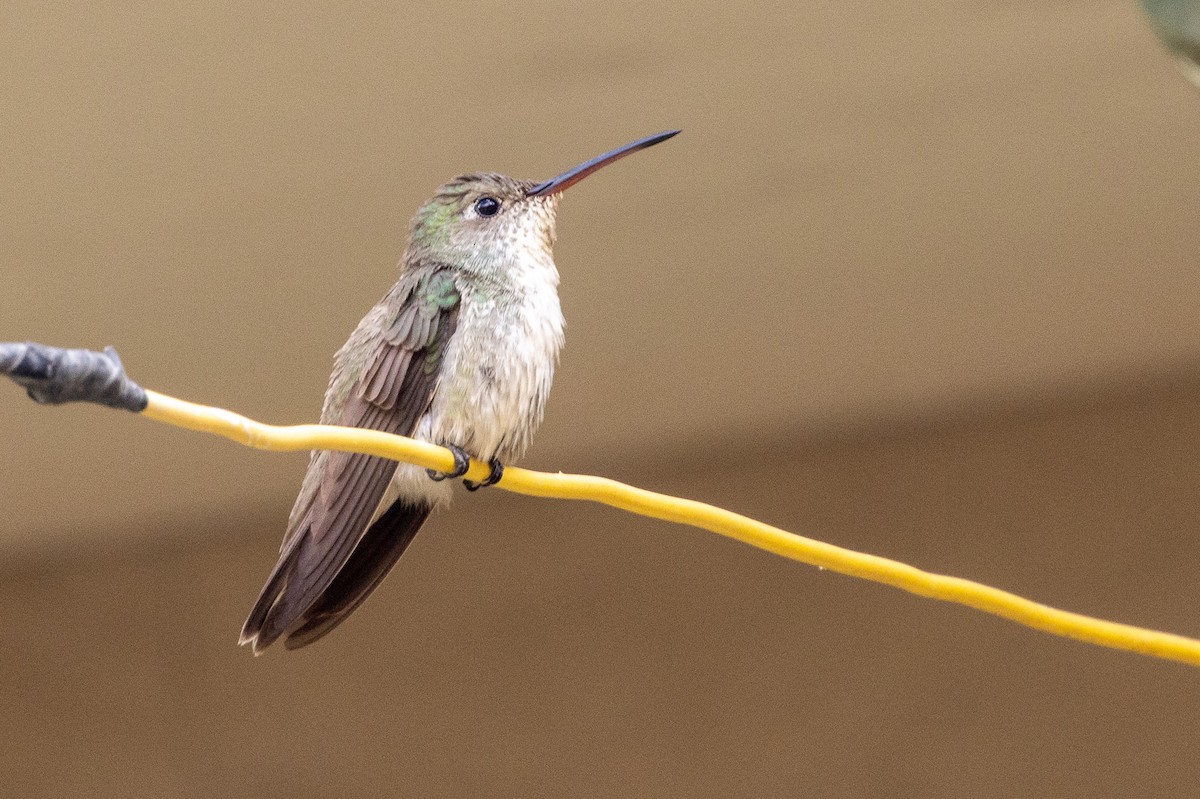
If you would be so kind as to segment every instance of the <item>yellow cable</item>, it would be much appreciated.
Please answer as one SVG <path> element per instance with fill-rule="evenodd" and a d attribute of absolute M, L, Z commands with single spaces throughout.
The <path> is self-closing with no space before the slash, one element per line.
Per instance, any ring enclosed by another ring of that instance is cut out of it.
<path fill-rule="evenodd" d="M 798 561 L 840 573 L 897 587 L 918 595 L 966 605 L 1047 632 L 1103 646 L 1200 666 L 1200 640 L 1108 621 L 1057 609 L 966 579 L 926 572 L 899 562 L 846 549 L 806 538 L 704 503 L 658 494 L 600 477 L 537 472 L 508 466 L 496 487 L 533 496 L 595 501 L 642 515 L 702 528 Z M 222 409 L 198 405 L 147 390 L 149 403 L 142 414 L 155 420 L 180 427 L 216 434 L 258 449 L 286 451 L 324 449 L 366 453 L 442 471 L 453 469 L 453 454 L 440 446 L 370 430 L 317 425 L 269 426 Z M 488 477 L 489 466 L 473 460 L 466 476 L 477 481 Z"/>

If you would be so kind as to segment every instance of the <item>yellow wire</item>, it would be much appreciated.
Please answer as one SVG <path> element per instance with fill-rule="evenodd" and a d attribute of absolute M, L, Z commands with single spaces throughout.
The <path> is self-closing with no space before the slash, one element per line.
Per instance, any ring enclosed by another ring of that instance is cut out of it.
<path fill-rule="evenodd" d="M 972 607 L 1039 630 L 1103 646 L 1200 666 L 1200 640 L 1095 618 L 1050 607 L 992 587 L 961 578 L 927 572 L 902 563 L 813 540 L 704 503 L 651 492 L 601 477 L 537 472 L 508 466 L 498 487 L 525 495 L 594 501 L 642 515 L 702 528 L 798 561 L 840 573 L 897 587 L 915 594 Z M 258 449 L 285 451 L 328 449 L 363 453 L 407 462 L 446 472 L 453 468 L 453 454 L 440 446 L 371 430 L 318 425 L 268 426 L 223 409 L 194 404 L 147 390 L 149 404 L 142 414 L 155 420 L 183 428 L 216 434 Z M 473 459 L 466 477 L 477 481 L 486 478 L 489 467 Z"/>

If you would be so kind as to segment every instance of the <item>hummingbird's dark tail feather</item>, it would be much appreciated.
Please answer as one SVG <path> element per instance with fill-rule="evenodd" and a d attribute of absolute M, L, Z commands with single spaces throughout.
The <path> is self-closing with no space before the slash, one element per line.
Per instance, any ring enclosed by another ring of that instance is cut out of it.
<path fill-rule="evenodd" d="M 427 504 L 409 504 L 403 500 L 397 500 L 372 524 L 337 575 L 312 606 L 304 613 L 301 623 L 285 632 L 284 646 L 289 650 L 307 646 L 333 630 L 359 606 L 383 580 L 407 548 L 433 508 Z"/>
<path fill-rule="evenodd" d="M 375 521 L 355 546 L 345 563 L 325 588 L 305 607 L 294 606 L 294 598 L 289 595 L 289 586 L 299 562 L 305 534 L 296 535 L 288 544 L 243 627 L 240 644 L 251 643 L 256 655 L 283 635 L 287 649 L 296 649 L 318 640 L 348 617 L 379 584 L 401 556 L 432 510 L 429 504 L 409 504 L 400 499 Z"/>
<path fill-rule="evenodd" d="M 381 582 L 403 553 L 432 510 L 431 504 L 411 504 L 399 499 L 367 529 L 337 573 L 311 601 L 299 606 L 289 587 L 300 561 L 305 534 L 296 535 L 288 544 L 243 627 L 240 644 L 251 643 L 256 655 L 282 636 L 288 649 L 296 649 L 318 640 L 347 618 Z"/>
<path fill-rule="evenodd" d="M 266 628 L 271 613 L 286 590 L 287 582 L 294 570 L 304 536 L 298 534 L 288 541 L 275 568 L 271 573 L 243 626 L 239 640 L 240 645 L 251 644 L 256 655 L 260 652 L 278 637 L 278 632 L 268 636 Z"/>

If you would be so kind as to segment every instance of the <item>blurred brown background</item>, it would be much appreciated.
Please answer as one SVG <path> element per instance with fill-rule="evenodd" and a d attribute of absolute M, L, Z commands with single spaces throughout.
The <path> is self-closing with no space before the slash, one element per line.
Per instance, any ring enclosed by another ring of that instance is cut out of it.
<path fill-rule="evenodd" d="M 0 13 L 0 339 L 119 349 L 136 380 L 159 390 L 282 423 L 315 420 L 333 351 L 393 279 L 412 210 L 443 179 L 473 168 L 540 178 L 643 134 L 680 126 L 684 135 L 588 180 L 562 204 L 557 252 L 569 341 L 548 416 L 526 466 L 598 473 L 724 505 L 799 532 L 997 585 L 1071 609 L 1200 636 L 1200 347 L 1198 94 L 1179 77 L 1132 2 L 672 3 L 599 4 L 280 5 L 7 3 Z M 42 409 L 0 386 L 0 783 L 11 796 L 553 796 L 1112 797 L 1190 795 L 1199 777 L 1200 671 L 1051 638 L 989 617 L 804 567 L 714 536 L 589 506 L 483 492 L 435 518 L 378 594 L 338 633 L 309 650 L 253 658 L 233 643 L 271 564 L 306 457 L 260 453 L 96 408 Z"/>

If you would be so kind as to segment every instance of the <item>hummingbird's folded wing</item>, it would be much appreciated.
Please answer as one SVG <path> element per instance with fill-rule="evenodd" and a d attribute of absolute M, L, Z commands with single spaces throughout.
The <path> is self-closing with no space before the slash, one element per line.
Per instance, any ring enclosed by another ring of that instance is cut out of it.
<path fill-rule="evenodd" d="M 279 560 L 242 629 L 242 642 L 252 642 L 257 652 L 286 632 L 304 624 L 307 616 L 349 560 L 363 538 L 398 464 L 388 459 L 353 453 L 326 451 L 315 454 L 292 514 Z M 325 423 L 373 429 L 409 436 L 430 404 L 442 355 L 457 322 L 459 295 L 449 269 L 433 269 L 400 283 L 383 302 L 386 326 L 344 399 L 333 381 L 326 403 Z M 415 528 L 394 541 L 401 551 L 415 533 Z M 387 557 L 393 564 L 399 551 Z"/>

